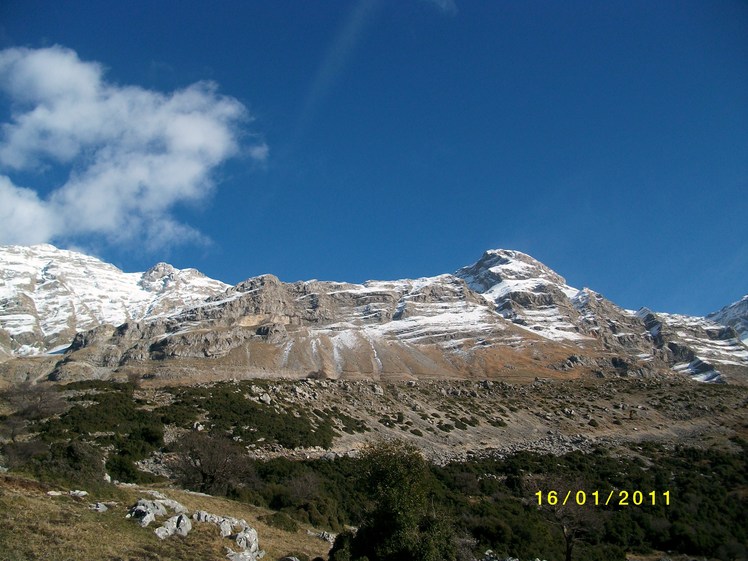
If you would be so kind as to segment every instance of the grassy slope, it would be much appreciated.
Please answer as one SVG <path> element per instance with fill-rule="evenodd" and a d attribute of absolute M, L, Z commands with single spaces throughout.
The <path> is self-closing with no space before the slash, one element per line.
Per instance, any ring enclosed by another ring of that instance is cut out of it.
<path fill-rule="evenodd" d="M 198 560 L 202 561 L 225 560 L 226 546 L 236 545 L 226 538 L 221 538 L 216 525 L 193 522 L 193 529 L 187 537 L 174 536 L 161 541 L 154 533 L 155 524 L 143 529 L 134 521 L 125 518 L 127 508 L 139 498 L 149 496 L 143 488 L 110 486 L 81 500 L 68 496 L 51 497 L 46 494 L 51 488 L 33 480 L 3 473 L 0 477 L 0 511 L 3 515 L 0 527 L 0 560 L 5 561 L 21 561 L 34 560 L 67 561 L 118 560 L 123 561 Z M 267 551 L 266 559 L 273 560 L 292 552 L 325 557 L 329 546 L 323 541 L 307 534 L 307 527 L 293 533 L 275 529 L 257 520 L 269 511 L 225 499 L 197 495 L 172 489 L 150 487 L 183 504 L 192 512 L 199 509 L 217 514 L 243 518 L 258 531 L 261 548 Z M 116 501 L 117 505 L 102 514 L 89 510 L 89 504 L 97 501 Z"/>

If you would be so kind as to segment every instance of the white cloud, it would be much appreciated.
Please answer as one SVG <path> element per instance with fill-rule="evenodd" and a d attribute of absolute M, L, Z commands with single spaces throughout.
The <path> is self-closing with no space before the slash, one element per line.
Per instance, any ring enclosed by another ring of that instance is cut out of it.
<path fill-rule="evenodd" d="M 15 186 L 7 177 L 0 176 L 0 235 L 3 243 L 12 244 L 26 244 L 41 243 L 50 240 L 57 228 L 56 218 L 48 206 L 41 201 L 33 190 Z"/>
<path fill-rule="evenodd" d="M 17 48 L 0 51 L 0 87 L 11 101 L 11 119 L 2 125 L 0 136 L 0 171 L 41 171 L 52 162 L 69 171 L 67 179 L 42 199 L 34 190 L 15 186 L 9 176 L 0 176 L 0 243 L 32 243 L 100 234 L 112 243 L 140 241 L 152 246 L 203 238 L 199 233 L 175 220 L 171 210 L 180 202 L 200 201 L 213 191 L 212 173 L 218 165 L 239 153 L 240 126 L 250 118 L 245 107 L 236 99 L 218 94 L 215 83 L 200 82 L 167 95 L 135 86 L 121 86 L 106 82 L 101 64 L 81 61 L 74 51 L 58 46 L 37 50 Z M 265 161 L 269 148 L 262 142 L 245 150 L 252 159 Z"/>

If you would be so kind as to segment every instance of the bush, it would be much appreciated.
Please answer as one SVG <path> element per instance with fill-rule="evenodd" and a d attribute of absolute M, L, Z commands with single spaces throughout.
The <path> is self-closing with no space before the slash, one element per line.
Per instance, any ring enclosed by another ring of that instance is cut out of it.
<path fill-rule="evenodd" d="M 103 455 L 97 447 L 78 440 L 68 442 L 51 444 L 48 454 L 36 460 L 34 470 L 41 481 L 58 483 L 70 486 L 84 486 L 88 488 L 103 485 L 104 471 Z"/>
<path fill-rule="evenodd" d="M 277 412 L 274 407 L 258 403 L 245 397 L 241 387 L 235 384 L 219 383 L 206 388 L 200 387 L 179 390 L 175 404 L 157 410 L 162 419 L 174 421 L 179 425 L 197 417 L 187 415 L 188 410 L 196 411 L 200 408 L 206 413 L 214 432 L 230 433 L 246 442 L 262 441 L 266 444 L 276 443 L 286 448 L 308 447 L 319 446 L 329 449 L 336 434 L 329 417 L 311 419 L 308 411 L 302 410 Z"/>
<path fill-rule="evenodd" d="M 180 484 L 189 489 L 205 493 L 219 495 L 226 495 L 241 485 L 241 480 L 249 474 L 250 466 L 245 459 L 243 449 L 227 438 L 213 437 L 200 433 L 189 433 L 176 445 L 177 457 L 172 467 Z"/>
<path fill-rule="evenodd" d="M 341 534 L 331 552 L 330 559 L 342 559 L 378 561 L 397 561 L 406 560 L 437 561 L 455 559 L 455 542 L 448 517 L 429 512 L 428 497 L 432 478 L 425 460 L 414 446 L 400 441 L 374 443 L 365 449 L 360 458 L 361 483 L 371 503 L 364 521 L 355 536 Z"/>
<path fill-rule="evenodd" d="M 289 516 L 286 514 L 281 512 L 277 512 L 269 515 L 261 516 L 259 519 L 268 525 L 287 532 L 297 532 L 299 529 L 299 524 Z"/>

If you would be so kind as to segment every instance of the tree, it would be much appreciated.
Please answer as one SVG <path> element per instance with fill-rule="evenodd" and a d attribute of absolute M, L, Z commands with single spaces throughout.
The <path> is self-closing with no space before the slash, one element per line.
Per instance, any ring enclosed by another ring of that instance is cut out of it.
<path fill-rule="evenodd" d="M 244 457 L 242 448 L 226 438 L 214 437 L 194 431 L 182 438 L 177 447 L 177 457 L 172 466 L 179 482 L 186 488 L 214 495 L 226 495 L 229 489 L 238 487 L 247 471 L 247 463 Z"/>
<path fill-rule="evenodd" d="M 574 479 L 570 481 L 559 476 L 545 476 L 541 481 L 540 490 L 555 491 L 556 499 L 552 503 L 546 498 L 544 504 L 540 507 L 548 519 L 560 530 L 564 540 L 565 561 L 572 561 L 575 548 L 579 543 L 594 543 L 602 532 L 605 512 L 601 507 L 595 507 L 585 493 L 583 502 L 581 494 L 577 497 L 577 492 L 589 488 L 582 479 Z"/>
<path fill-rule="evenodd" d="M 66 409 L 66 404 L 55 387 L 44 384 L 34 384 L 30 382 L 22 382 L 6 389 L 0 394 L 0 398 L 7 403 L 13 413 L 7 416 L 2 426 L 4 434 L 15 443 L 19 436 L 25 433 L 30 423 L 62 412 Z"/>
<path fill-rule="evenodd" d="M 48 447 L 45 443 L 28 438 L 28 434 L 33 423 L 40 420 L 62 412 L 66 409 L 66 404 L 55 387 L 48 384 L 34 384 L 30 382 L 23 382 L 7 388 L 0 393 L 0 400 L 4 401 L 10 410 L 10 414 L 1 417 L 0 428 L 0 435 L 10 441 L 3 446 L 2 450 L 10 467 L 17 468 L 28 464 L 33 458 L 38 457 L 47 452 Z"/>
<path fill-rule="evenodd" d="M 374 443 L 365 449 L 360 457 L 361 475 L 360 481 L 370 502 L 363 523 L 355 535 L 348 533 L 341 534 L 330 553 L 330 560 L 407 561 L 433 561 L 452 560 L 456 558 L 452 527 L 445 515 L 439 514 L 429 503 L 429 486 L 432 476 L 424 459 L 416 447 L 401 441 Z"/>

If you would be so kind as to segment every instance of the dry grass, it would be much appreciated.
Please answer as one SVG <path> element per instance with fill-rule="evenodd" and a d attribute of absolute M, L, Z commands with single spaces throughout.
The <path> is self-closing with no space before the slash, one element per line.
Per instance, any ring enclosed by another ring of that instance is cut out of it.
<path fill-rule="evenodd" d="M 5 561 L 86 561 L 97 560 L 138 561 L 185 560 L 216 561 L 225 559 L 226 547 L 233 545 L 230 540 L 220 537 L 217 527 L 211 524 L 194 523 L 192 532 L 186 537 L 174 536 L 161 541 L 154 533 L 155 525 L 143 529 L 135 522 L 125 518 L 127 507 L 139 498 L 149 496 L 143 489 L 111 487 L 109 494 L 78 499 L 68 496 L 51 497 L 46 494 L 48 488 L 32 480 L 5 474 L 0 476 L 0 512 L 4 513 L 0 534 L 0 560 Z M 261 548 L 266 550 L 268 560 L 277 559 L 290 552 L 304 553 L 312 557 L 319 555 L 325 557 L 329 546 L 318 538 L 308 535 L 305 527 L 295 534 L 272 528 L 258 521 L 257 517 L 269 511 L 228 500 L 196 495 L 171 489 L 153 488 L 182 503 L 191 511 L 199 509 L 218 514 L 243 518 L 258 531 Z M 114 500 L 118 504 L 102 514 L 89 510 L 89 504 L 98 500 L 105 501 Z"/>

